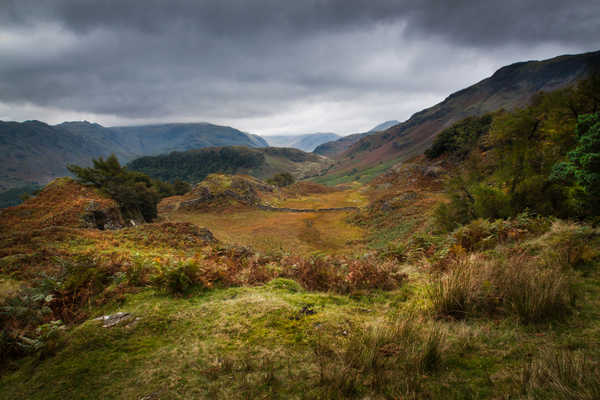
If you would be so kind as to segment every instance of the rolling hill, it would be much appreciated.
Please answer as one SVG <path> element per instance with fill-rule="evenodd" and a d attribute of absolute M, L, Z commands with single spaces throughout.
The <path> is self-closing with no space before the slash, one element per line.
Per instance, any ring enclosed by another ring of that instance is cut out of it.
<path fill-rule="evenodd" d="M 266 147 L 268 143 L 258 136 L 245 133 L 233 128 L 205 123 L 180 123 L 156 125 L 117 127 L 106 127 L 85 121 L 77 122 L 67 122 L 52 126 L 40 121 L 12 122 L 0 122 L 0 191 L 35 184 L 46 184 L 54 178 L 67 175 L 66 165 L 72 163 L 80 165 L 90 165 L 92 158 L 105 157 L 113 153 L 124 163 L 140 156 L 159 154 L 172 151 L 184 151 L 194 148 L 235 145 L 253 147 Z"/>
<path fill-rule="evenodd" d="M 178 152 L 155 156 L 145 156 L 132 161 L 126 166 L 130 169 L 142 172 L 152 177 L 166 181 L 171 181 L 179 179 L 192 183 L 196 183 L 202 180 L 208 175 L 213 173 L 244 174 L 263 179 L 269 178 L 276 174 L 287 172 L 292 174 L 297 179 L 305 178 L 319 174 L 333 163 L 329 158 L 305 152 L 297 149 L 269 147 L 265 148 L 251 148 L 235 146 L 228 147 L 214 147 Z"/>
<path fill-rule="evenodd" d="M 534 94 L 543 91 L 550 91 L 569 86 L 575 83 L 600 68 L 600 51 L 574 55 L 565 55 L 542 61 L 519 62 L 502 68 L 489 77 L 467 88 L 451 94 L 442 102 L 415 114 L 409 119 L 382 132 L 362 136 L 340 154 L 335 152 L 343 148 L 342 144 L 329 145 L 330 149 L 316 148 L 315 153 L 327 155 L 330 151 L 340 162 L 328 174 L 330 179 L 350 174 L 354 171 L 364 171 L 386 162 L 401 161 L 421 153 L 431 145 L 437 134 L 454 123 L 470 116 L 478 116 L 504 108 L 510 110 L 527 105 Z"/>

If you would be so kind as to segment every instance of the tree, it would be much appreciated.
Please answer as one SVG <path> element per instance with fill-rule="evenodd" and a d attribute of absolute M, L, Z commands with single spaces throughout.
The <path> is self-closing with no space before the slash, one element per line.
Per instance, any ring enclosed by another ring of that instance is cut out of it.
<path fill-rule="evenodd" d="M 568 153 L 568 160 L 563 162 L 557 163 L 554 167 L 551 176 L 553 180 L 571 184 L 581 189 L 580 191 L 574 190 L 575 195 L 580 194 L 582 204 L 587 214 L 597 215 L 600 214 L 600 114 L 596 113 L 583 115 L 579 117 L 576 130 L 576 134 L 578 138 L 576 148 Z"/>
<path fill-rule="evenodd" d="M 67 165 L 68 170 L 74 174 L 80 183 L 96 187 L 113 199 L 118 203 L 122 213 L 125 218 L 139 219 L 140 217 L 145 221 L 149 222 L 157 217 L 157 205 L 160 198 L 158 183 L 142 173 L 130 171 L 121 166 L 114 153 L 105 160 L 103 158 L 93 159 L 93 167 L 82 167 L 75 165 Z"/>
<path fill-rule="evenodd" d="M 289 173 L 285 172 L 285 173 L 276 174 L 271 178 L 267 180 L 268 183 L 274 185 L 281 187 L 288 186 L 294 183 L 295 181 L 294 176 Z"/>

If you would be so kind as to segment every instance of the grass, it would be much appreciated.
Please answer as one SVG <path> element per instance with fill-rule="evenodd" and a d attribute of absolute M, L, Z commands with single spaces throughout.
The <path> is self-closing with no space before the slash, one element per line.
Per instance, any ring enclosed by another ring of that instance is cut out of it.
<path fill-rule="evenodd" d="M 146 225 L 112 232 L 62 227 L 0 232 L 0 296 L 10 297 L 21 284 L 35 285 L 41 273 L 57 273 L 56 257 L 73 261 L 82 255 L 93 261 L 73 267 L 68 300 L 79 302 L 75 319 L 56 330 L 52 348 L 5 362 L 0 369 L 0 399 L 161 399 L 330 398 L 481 399 L 522 398 L 589 399 L 598 397 L 597 367 L 600 360 L 600 283 L 598 231 L 585 225 L 556 221 L 551 225 L 528 216 L 512 221 L 480 221 L 446 235 L 432 233 L 427 223 L 429 202 L 436 196 L 424 190 L 409 198 L 403 194 L 410 177 L 383 189 L 388 197 L 356 185 L 345 190 L 306 194 L 278 200 L 311 205 L 369 200 L 370 210 L 353 219 L 349 213 L 280 213 L 237 209 L 220 212 L 166 214 L 172 222 Z M 122 311 L 138 317 L 108 330 L 92 318 Z M 207 226 L 222 243 L 208 244 L 196 226 Z M 36 301 L 52 306 L 54 299 L 33 291 Z M 228 244 L 254 247 L 258 253 Z M 1 308 L 0 321 L 4 323 L 6 309 Z M 20 332 L 34 336 L 35 328 Z M 372 250 L 379 243 L 384 251 Z"/>
<path fill-rule="evenodd" d="M 348 246 L 348 242 L 359 241 L 363 238 L 363 230 L 359 227 L 346 222 L 347 212 L 305 213 L 277 212 L 250 210 L 243 210 L 238 212 L 210 213 L 176 213 L 168 216 L 170 221 L 190 222 L 207 228 L 220 240 L 233 244 L 252 247 L 261 252 L 267 253 L 278 252 L 297 252 L 306 254 L 318 251 L 341 253 L 355 252 L 357 248 Z"/>
<path fill-rule="evenodd" d="M 378 176 L 395 164 L 401 161 L 404 158 L 398 158 L 376 164 L 375 166 L 359 170 L 355 168 L 349 171 L 345 171 L 337 173 L 333 173 L 310 179 L 314 182 L 325 185 L 332 186 L 354 182 L 359 182 L 365 184 L 371 182 L 374 178 Z"/>

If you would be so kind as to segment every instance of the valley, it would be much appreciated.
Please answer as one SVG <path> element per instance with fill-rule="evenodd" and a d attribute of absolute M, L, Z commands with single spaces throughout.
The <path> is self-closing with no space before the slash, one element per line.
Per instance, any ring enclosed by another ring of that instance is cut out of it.
<path fill-rule="evenodd" d="M 169 141 L 192 147 L 145 156 L 122 165 L 118 155 L 97 154 L 91 163 L 78 158 L 67 168 L 72 176 L 56 178 L 18 205 L 0 210 L 0 399 L 297 399 L 597 399 L 600 395 L 600 249 L 599 208 L 600 78 L 591 70 L 600 52 L 506 66 L 489 78 L 398 124 L 394 120 L 382 128 L 325 148 L 341 150 L 328 157 L 295 149 L 262 146 L 248 135 L 254 146 L 198 145 L 187 128 L 177 125 Z M 165 139 L 156 128 L 146 127 L 149 132 L 145 146 Z"/>

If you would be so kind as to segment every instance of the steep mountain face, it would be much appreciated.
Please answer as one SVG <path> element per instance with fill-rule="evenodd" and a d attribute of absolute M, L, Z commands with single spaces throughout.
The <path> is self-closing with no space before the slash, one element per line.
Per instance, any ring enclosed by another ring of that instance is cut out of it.
<path fill-rule="evenodd" d="M 345 151 L 353 144 L 360 140 L 362 138 L 372 134 L 389 128 L 399 123 L 399 121 L 394 120 L 390 120 L 376 126 L 367 132 L 352 134 L 318 145 L 313 151 L 314 153 L 335 159 Z"/>
<path fill-rule="evenodd" d="M 292 135 L 268 136 L 265 138 L 269 145 L 275 147 L 289 147 L 299 149 L 308 152 L 312 152 L 315 148 L 323 143 L 334 141 L 340 138 L 340 136 L 334 133 L 312 133 L 314 134 Z"/>
<path fill-rule="evenodd" d="M 421 153 L 430 145 L 437 134 L 454 123 L 469 116 L 477 116 L 503 108 L 511 110 L 528 104 L 533 94 L 542 91 L 550 91 L 571 85 L 585 77 L 592 71 L 600 69 L 600 51 L 585 54 L 560 56 L 549 60 L 522 62 L 503 67 L 490 77 L 470 87 L 452 94 L 442 102 L 432 107 L 419 112 L 406 121 L 381 132 L 362 137 L 336 158 L 343 161 L 329 174 L 336 174 L 352 168 L 367 168 L 382 161 L 397 159 L 402 160 Z M 319 149 L 314 151 L 323 154 Z"/>
<path fill-rule="evenodd" d="M 166 181 L 171 181 L 179 179 L 193 183 L 201 182 L 207 175 L 215 173 L 238 174 L 245 174 L 261 179 L 267 179 L 276 174 L 287 172 L 299 179 L 317 175 L 330 166 L 334 162 L 325 157 L 301 151 L 297 149 L 269 147 L 265 148 L 252 148 L 231 146 L 229 147 L 215 147 L 191 150 L 183 152 L 177 152 L 156 156 L 145 156 L 132 161 L 126 166 L 130 169 L 142 172 L 152 177 Z"/>
<path fill-rule="evenodd" d="M 214 146 L 228 146 L 232 145 L 254 147 L 267 147 L 268 143 L 258 136 L 245 133 L 233 128 L 203 123 L 190 123 L 106 128 L 98 124 L 86 122 L 67 122 L 52 126 L 39 121 L 13 122 L 0 122 L 0 191 L 32 184 L 45 184 L 57 177 L 68 175 L 66 164 L 90 165 L 92 158 L 105 157 L 113 153 L 124 163 L 140 156 Z"/>

